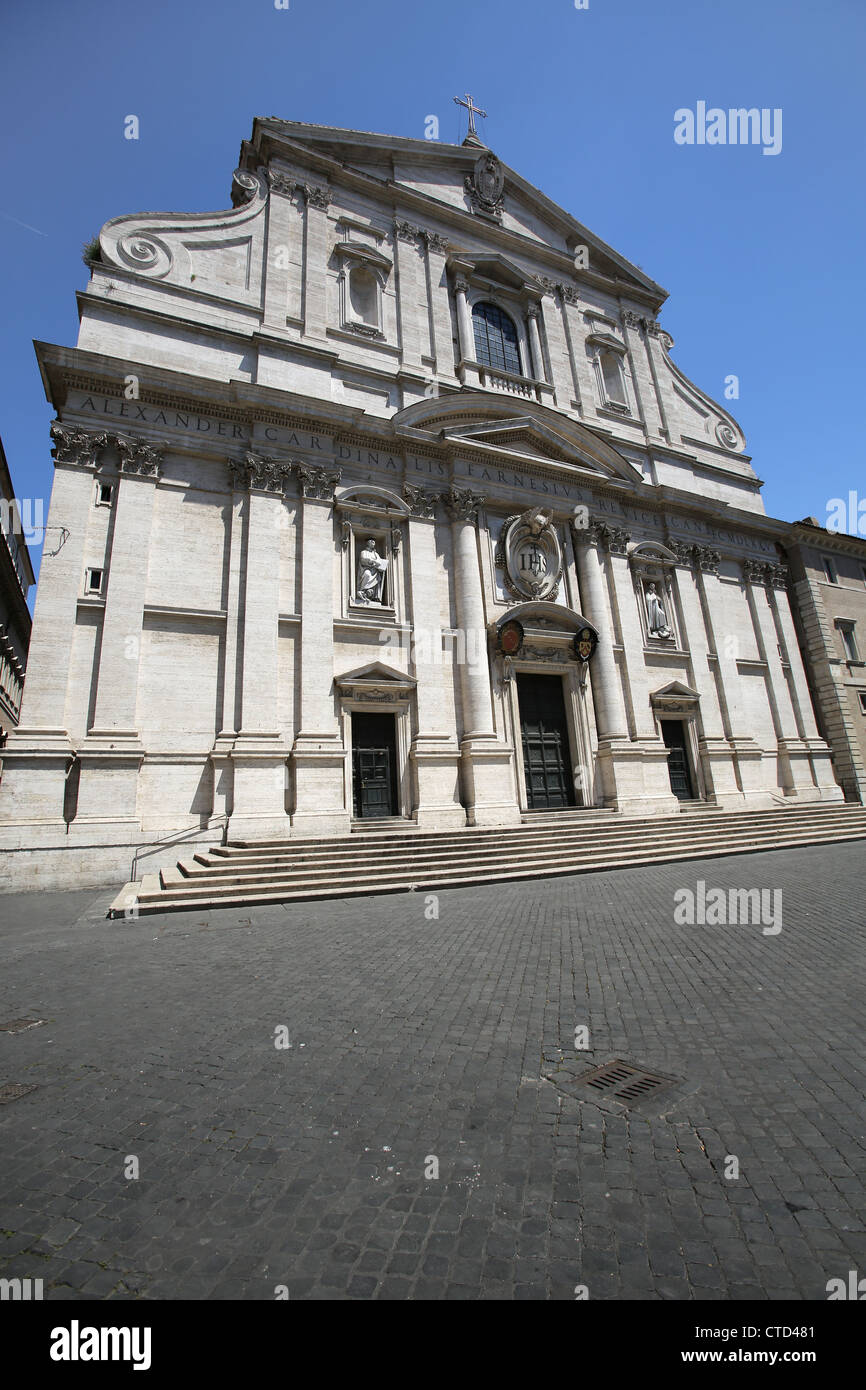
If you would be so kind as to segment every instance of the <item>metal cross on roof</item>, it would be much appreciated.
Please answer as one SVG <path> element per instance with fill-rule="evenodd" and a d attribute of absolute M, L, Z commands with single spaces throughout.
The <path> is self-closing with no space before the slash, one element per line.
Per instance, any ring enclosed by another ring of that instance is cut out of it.
<path fill-rule="evenodd" d="M 467 93 L 464 100 L 455 96 L 453 99 L 456 104 L 466 107 L 469 114 L 469 122 L 468 135 L 472 135 L 477 136 L 477 131 L 475 125 L 475 114 L 479 115 L 485 119 L 487 116 L 487 112 L 476 106 L 471 95 Z"/>

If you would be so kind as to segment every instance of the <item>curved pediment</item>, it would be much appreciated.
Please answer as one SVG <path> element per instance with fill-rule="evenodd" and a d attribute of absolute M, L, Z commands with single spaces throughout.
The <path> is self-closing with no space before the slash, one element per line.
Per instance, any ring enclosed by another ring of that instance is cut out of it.
<path fill-rule="evenodd" d="M 588 627 L 598 638 L 598 631 L 595 625 L 576 611 L 564 605 L 548 601 L 530 601 L 513 605 L 495 621 L 497 632 L 508 623 L 516 620 L 528 628 L 539 628 L 554 632 L 573 633 Z"/>
<path fill-rule="evenodd" d="M 481 449 L 507 453 L 540 462 L 556 462 L 633 484 L 644 482 L 643 475 L 611 444 L 580 422 L 534 402 L 473 390 L 416 402 L 393 416 L 394 430 L 403 434 L 422 432 L 439 440 L 448 440 Z"/>

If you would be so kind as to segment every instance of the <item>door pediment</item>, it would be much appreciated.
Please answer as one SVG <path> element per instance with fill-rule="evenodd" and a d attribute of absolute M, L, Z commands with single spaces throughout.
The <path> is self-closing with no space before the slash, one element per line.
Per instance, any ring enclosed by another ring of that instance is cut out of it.
<path fill-rule="evenodd" d="M 379 661 L 374 661 L 334 677 L 335 687 L 342 696 L 356 699 L 368 696 L 403 698 L 416 687 L 417 681 L 408 675 Z"/>

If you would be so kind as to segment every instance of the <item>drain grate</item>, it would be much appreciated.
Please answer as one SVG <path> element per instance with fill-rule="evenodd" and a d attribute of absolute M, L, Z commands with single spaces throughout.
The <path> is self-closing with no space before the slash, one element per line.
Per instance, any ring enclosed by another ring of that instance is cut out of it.
<path fill-rule="evenodd" d="M 677 1079 L 649 1071 L 618 1058 L 575 1079 L 575 1086 L 590 1087 L 596 1094 L 630 1107 L 676 1084 Z"/>
<path fill-rule="evenodd" d="M 37 1085 L 32 1085 L 13 1083 L 8 1083 L 0 1086 L 0 1104 L 10 1103 L 38 1089 Z"/>
<path fill-rule="evenodd" d="M 0 1032 L 4 1032 L 12 1034 L 17 1033 L 42 1024 L 45 1020 L 37 1019 L 20 1018 L 0 1023 Z"/>

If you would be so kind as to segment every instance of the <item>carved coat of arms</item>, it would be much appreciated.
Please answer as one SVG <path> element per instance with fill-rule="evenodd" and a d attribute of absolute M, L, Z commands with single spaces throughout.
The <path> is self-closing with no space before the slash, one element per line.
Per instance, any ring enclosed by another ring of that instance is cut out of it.
<path fill-rule="evenodd" d="M 472 175 L 467 175 L 465 179 L 465 187 L 470 196 L 475 211 L 499 219 L 503 209 L 504 172 L 501 163 L 491 151 L 486 151 L 477 161 Z"/>
<path fill-rule="evenodd" d="M 556 531 L 551 522 L 551 514 L 537 507 L 507 519 L 503 525 L 497 549 L 496 562 L 503 569 L 506 586 L 516 598 L 537 600 L 556 599 L 562 571 L 562 554 Z"/>

